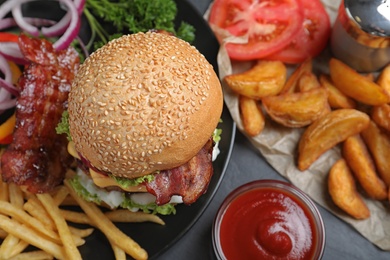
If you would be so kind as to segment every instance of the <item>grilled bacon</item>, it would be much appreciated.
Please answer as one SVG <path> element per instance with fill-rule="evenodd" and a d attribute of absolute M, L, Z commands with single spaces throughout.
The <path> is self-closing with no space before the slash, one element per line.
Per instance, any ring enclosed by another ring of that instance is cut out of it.
<path fill-rule="evenodd" d="M 181 195 L 184 203 L 188 205 L 194 202 L 207 190 L 209 182 L 213 174 L 212 158 L 213 142 L 211 138 L 202 149 L 190 161 L 183 165 L 172 169 L 162 171 L 158 174 L 156 176 L 154 180 L 146 184 L 148 192 L 156 196 L 156 205 L 162 205 L 168 203 L 173 195 Z"/>
<path fill-rule="evenodd" d="M 61 118 L 63 112 L 67 107 L 67 101 L 72 81 L 79 65 L 78 53 L 71 47 L 62 51 L 56 51 L 50 42 L 44 39 L 31 38 L 22 34 L 19 39 L 19 46 L 26 59 L 30 61 L 19 80 L 20 94 L 17 100 L 16 113 L 16 125 L 13 138 L 13 142 L 9 145 L 1 158 L 1 169 L 2 177 L 5 182 L 12 182 L 25 187 L 29 191 L 35 193 L 41 193 L 49 191 L 57 185 L 62 182 L 66 172 L 73 160 L 66 150 L 67 141 L 65 136 L 56 134 L 55 128 Z"/>

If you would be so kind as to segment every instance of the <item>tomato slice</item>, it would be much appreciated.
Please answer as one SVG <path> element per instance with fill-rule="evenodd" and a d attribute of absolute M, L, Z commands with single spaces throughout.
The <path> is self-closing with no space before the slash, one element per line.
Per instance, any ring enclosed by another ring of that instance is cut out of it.
<path fill-rule="evenodd" d="M 209 19 L 209 23 L 214 25 L 219 28 L 227 30 L 231 34 L 235 36 L 243 36 L 248 37 L 247 43 L 227 43 L 226 48 L 231 59 L 240 60 L 250 60 L 259 59 L 281 50 L 288 45 L 297 32 L 300 30 L 303 20 L 303 15 L 300 4 L 300 0 L 215 0 L 211 9 Z M 223 36 L 216 31 L 217 36 L 220 38 Z"/>
<path fill-rule="evenodd" d="M 279 60 L 286 63 L 301 63 L 306 60 L 314 57 L 320 54 L 322 50 L 326 47 L 331 31 L 331 27 L 329 17 L 325 9 L 320 0 L 301 0 L 304 16 L 303 26 L 288 46 L 281 51 L 271 55 L 266 59 L 275 60 Z"/>

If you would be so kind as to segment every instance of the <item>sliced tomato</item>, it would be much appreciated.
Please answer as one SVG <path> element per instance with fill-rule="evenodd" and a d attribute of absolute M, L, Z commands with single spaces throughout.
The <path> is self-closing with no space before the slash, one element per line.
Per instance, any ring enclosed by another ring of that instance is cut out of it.
<path fill-rule="evenodd" d="M 11 134 L 7 136 L 2 139 L 0 139 L 0 145 L 5 145 L 10 144 L 13 140 L 13 135 Z"/>
<path fill-rule="evenodd" d="M 228 31 L 231 35 L 247 37 L 247 43 L 227 43 L 226 48 L 231 59 L 240 60 L 250 60 L 259 59 L 281 50 L 289 44 L 301 27 L 303 22 L 303 15 L 299 0 L 265 0 L 261 1 L 257 0 L 215 0 L 211 9 L 209 19 L 209 23 L 217 27 Z M 219 39 L 223 36 L 219 34 Z"/>
<path fill-rule="evenodd" d="M 301 63 L 307 59 L 315 57 L 320 54 L 322 50 L 326 47 L 331 31 L 331 27 L 329 17 L 323 5 L 320 0 L 301 0 L 304 16 L 303 26 L 301 28 L 289 45 L 281 51 L 271 55 L 266 59 L 275 60 L 279 60 L 288 63 Z"/>

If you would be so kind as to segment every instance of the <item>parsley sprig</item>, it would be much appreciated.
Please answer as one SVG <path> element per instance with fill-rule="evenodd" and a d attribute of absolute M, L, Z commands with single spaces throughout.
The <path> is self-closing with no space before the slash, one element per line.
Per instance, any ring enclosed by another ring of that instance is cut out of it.
<path fill-rule="evenodd" d="M 117 38 L 122 34 L 109 34 L 107 28 L 100 22 L 102 21 L 113 26 L 114 31 L 119 32 L 126 32 L 130 33 L 145 32 L 152 29 L 163 30 L 173 33 L 178 37 L 190 43 L 194 41 L 195 35 L 195 28 L 191 25 L 182 21 L 178 28 L 175 27 L 175 19 L 177 12 L 177 7 L 174 0 L 118 0 L 114 1 L 110 0 L 87 0 L 85 6 L 84 13 L 92 29 L 92 35 L 90 43 L 86 47 L 91 48 L 94 40 L 95 42 L 94 49 L 98 48 L 107 43 L 111 39 Z"/>

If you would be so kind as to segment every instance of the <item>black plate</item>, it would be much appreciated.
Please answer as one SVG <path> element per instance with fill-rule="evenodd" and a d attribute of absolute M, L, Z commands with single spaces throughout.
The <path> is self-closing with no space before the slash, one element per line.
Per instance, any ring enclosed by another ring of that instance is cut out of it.
<path fill-rule="evenodd" d="M 222 116 L 223 123 L 218 126 L 223 129 L 222 138 L 219 147 L 221 152 L 214 164 L 214 173 L 207 192 L 195 203 L 190 206 L 178 205 L 176 215 L 170 216 L 161 216 L 167 225 L 163 226 L 151 223 L 133 224 L 118 224 L 119 228 L 131 237 L 147 250 L 150 258 L 156 258 L 163 252 L 169 248 L 189 230 L 202 214 L 207 207 L 217 190 L 226 170 L 230 157 L 235 135 L 235 124 L 225 106 Z M 200 52 L 204 55 L 217 71 L 217 63 L 216 58 L 219 45 L 208 25 L 203 18 L 191 4 L 184 0 L 176 0 L 178 9 L 177 23 L 184 21 L 196 27 L 196 39 L 194 44 Z M 110 246 L 107 240 L 102 233 L 96 231 L 86 239 L 86 244 L 79 248 L 84 259 L 113 259 L 114 257 Z M 41 17 L 58 20 L 63 15 L 63 11 L 55 6 L 51 1 L 43 2 L 36 1 L 24 6 L 23 10 L 24 16 Z M 88 26 L 84 23 L 81 28 L 80 37 L 86 40 L 90 34 Z"/>

